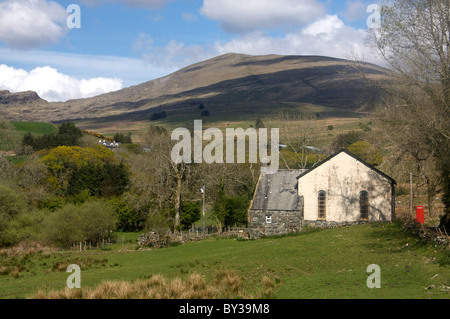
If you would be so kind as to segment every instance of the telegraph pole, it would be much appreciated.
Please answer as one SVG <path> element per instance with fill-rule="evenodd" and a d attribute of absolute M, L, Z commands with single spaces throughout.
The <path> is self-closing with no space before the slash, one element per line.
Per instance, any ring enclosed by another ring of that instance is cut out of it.
<path fill-rule="evenodd" d="M 205 197 L 206 187 L 204 184 L 203 188 L 200 189 L 200 191 L 202 194 L 203 203 L 202 204 L 202 209 L 203 225 L 203 236 L 205 236 Z"/>
<path fill-rule="evenodd" d="M 410 212 L 411 216 L 414 216 L 413 209 L 413 175 L 414 174 L 410 173 Z"/>

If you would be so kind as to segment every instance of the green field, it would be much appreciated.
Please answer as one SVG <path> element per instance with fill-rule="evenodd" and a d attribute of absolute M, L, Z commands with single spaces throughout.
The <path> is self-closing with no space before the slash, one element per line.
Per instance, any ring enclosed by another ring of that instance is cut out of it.
<path fill-rule="evenodd" d="M 35 122 L 12 122 L 13 127 L 14 125 L 15 130 L 21 133 L 27 133 L 29 132 L 35 135 L 41 135 L 55 133 L 57 132 L 57 127 L 54 125 L 49 123 Z"/>
<path fill-rule="evenodd" d="M 81 263 L 82 288 L 94 287 L 104 281 L 131 281 L 148 278 L 156 274 L 161 274 L 171 279 L 178 277 L 183 278 L 194 273 L 203 275 L 211 282 L 218 271 L 236 271 L 243 279 L 245 289 L 250 292 L 259 290 L 263 276 L 271 278 L 276 284 L 272 297 L 285 299 L 382 298 L 394 299 L 425 298 L 449 298 L 450 274 L 449 257 L 441 249 L 429 244 L 424 244 L 403 231 L 399 223 L 363 225 L 308 232 L 292 236 L 247 241 L 232 239 L 211 239 L 163 249 L 138 251 L 134 242 L 112 246 L 109 250 L 95 250 L 83 252 L 59 252 L 9 256 L 4 253 L 0 254 L 2 268 L 15 264 L 23 265 L 20 273 L 3 273 L 0 277 L 0 298 L 26 298 L 40 290 L 64 290 L 68 275 L 65 271 L 66 264 Z M 380 265 L 381 272 L 381 289 L 371 289 L 367 288 L 367 267 L 372 264 Z M 128 234 L 124 238 L 129 239 L 133 237 Z"/>

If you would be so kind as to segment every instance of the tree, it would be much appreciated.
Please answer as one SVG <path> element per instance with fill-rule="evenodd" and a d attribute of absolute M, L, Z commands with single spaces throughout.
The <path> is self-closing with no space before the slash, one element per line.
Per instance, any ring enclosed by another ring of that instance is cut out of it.
<path fill-rule="evenodd" d="M 36 137 L 28 131 L 25 135 L 22 140 L 22 145 L 25 150 L 27 146 L 31 146 L 34 151 L 45 149 L 49 149 L 54 148 L 60 146 L 75 146 L 79 145 L 79 139 L 83 136 L 83 132 L 75 126 L 75 123 L 67 122 L 60 125 L 56 134 L 45 134 L 41 136 Z"/>
<path fill-rule="evenodd" d="M 70 247 L 73 243 L 84 242 L 85 240 L 90 241 L 95 244 L 100 243 L 102 239 L 106 237 L 109 232 L 116 229 L 117 220 L 112 207 L 108 202 L 96 199 L 87 202 L 80 206 L 72 204 L 68 204 L 57 210 L 52 214 L 48 216 L 44 223 L 44 226 L 47 238 L 51 243 L 63 247 Z"/>
<path fill-rule="evenodd" d="M 131 144 L 132 142 L 132 133 L 125 134 L 123 133 L 116 133 L 113 138 L 114 140 L 115 141 L 119 143 L 126 143 Z"/>
<path fill-rule="evenodd" d="M 247 225 L 247 212 L 249 205 L 249 199 L 245 197 L 241 196 L 228 196 L 222 195 L 218 202 L 216 202 L 213 208 L 213 214 L 218 220 L 220 225 L 224 227 L 231 227 L 237 225 Z"/>
<path fill-rule="evenodd" d="M 184 202 L 181 204 L 180 215 L 180 220 L 182 229 L 185 230 L 189 229 L 192 225 L 194 223 L 201 219 L 201 203 L 199 202 Z"/>
<path fill-rule="evenodd" d="M 0 157 L 2 157 L 4 153 L 3 151 L 7 151 L 14 150 L 16 147 L 19 141 L 18 134 L 15 130 L 14 126 L 7 120 L 1 117 L 0 118 Z"/>
<path fill-rule="evenodd" d="M 189 193 L 189 185 L 193 180 L 191 177 L 195 170 L 195 164 L 183 163 L 176 163 L 172 160 L 171 155 L 172 148 L 174 144 L 168 131 L 163 128 L 155 126 L 151 126 L 144 135 L 145 144 L 151 149 L 151 157 L 148 155 L 141 159 L 148 164 L 147 171 L 147 180 L 150 185 L 147 189 L 159 206 L 160 211 L 164 211 L 168 204 L 173 205 L 174 210 L 173 225 L 174 229 L 179 230 L 181 223 L 181 211 L 182 197 L 183 193 Z"/>
<path fill-rule="evenodd" d="M 164 111 L 160 112 L 156 112 L 151 115 L 150 120 L 151 121 L 157 121 L 163 119 L 165 119 L 167 116 L 166 112 Z"/>
<path fill-rule="evenodd" d="M 370 31 L 368 39 L 370 45 L 377 49 L 390 68 L 389 78 L 383 87 L 389 94 L 389 99 L 385 103 L 385 107 L 378 111 L 377 116 L 386 129 L 385 133 L 396 149 L 398 160 L 410 159 L 415 163 L 419 174 L 424 179 L 428 189 L 429 199 L 437 192 L 433 190 L 436 180 L 431 180 L 433 172 L 429 173 L 424 167 L 431 167 L 439 173 L 438 179 L 442 180 L 444 186 L 448 185 L 450 158 L 450 51 L 450 2 L 446 0 L 396 0 L 392 6 L 382 6 L 380 27 Z M 443 187 L 443 202 L 448 204 L 450 195 L 447 187 Z M 450 207 L 446 205 L 445 212 L 448 217 L 450 213 Z"/>
<path fill-rule="evenodd" d="M 361 141 L 354 143 L 348 147 L 348 151 L 355 155 L 359 157 L 366 162 L 374 166 L 378 166 L 382 164 L 383 160 L 383 159 L 382 155 L 378 149 L 374 148 L 374 146 L 368 142 L 364 141 Z"/>
<path fill-rule="evenodd" d="M 280 152 L 280 158 L 288 169 L 294 168 L 299 169 L 305 169 L 310 167 L 317 163 L 324 158 L 325 146 L 322 141 L 322 134 L 326 131 L 318 122 L 316 116 L 312 114 L 297 114 L 281 113 L 265 118 L 265 124 L 269 127 L 278 127 L 283 136 L 283 143 L 288 146 Z"/>
<path fill-rule="evenodd" d="M 9 187 L 0 185 L 0 246 L 5 246 L 13 244 L 14 242 L 8 234 L 9 224 L 26 208 L 26 204 L 21 196 L 15 191 Z"/>
<path fill-rule="evenodd" d="M 362 136 L 361 132 L 354 131 L 350 131 L 350 132 L 342 134 L 337 135 L 331 145 L 331 149 L 332 153 L 340 151 L 343 148 L 347 148 L 354 143 L 362 141 Z"/>
<path fill-rule="evenodd" d="M 114 153 L 108 149 L 102 146 L 97 146 L 89 148 L 83 148 L 75 146 L 71 147 L 65 146 L 61 146 L 52 150 L 45 156 L 41 160 L 46 167 L 48 172 L 48 181 L 51 187 L 61 193 L 66 193 L 69 185 L 71 181 L 71 177 L 76 171 L 81 169 L 85 165 L 90 165 L 89 169 L 84 169 L 93 172 L 91 167 L 96 166 L 100 169 L 107 163 L 112 164 L 118 164 L 118 160 L 114 157 Z M 91 179 L 88 172 L 85 171 L 84 174 L 87 179 Z"/>
<path fill-rule="evenodd" d="M 255 122 L 255 127 L 257 130 L 261 128 L 265 128 L 265 126 L 263 122 L 260 118 L 257 118 Z"/>

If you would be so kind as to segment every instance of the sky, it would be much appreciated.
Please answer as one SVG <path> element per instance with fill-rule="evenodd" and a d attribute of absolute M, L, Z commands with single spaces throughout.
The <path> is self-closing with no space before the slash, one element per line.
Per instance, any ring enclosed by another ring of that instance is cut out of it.
<path fill-rule="evenodd" d="M 318 55 L 349 59 L 356 58 L 380 65 L 382 60 L 364 42 L 374 12 L 367 9 L 377 0 L 155 0 L 71 0 L 67 1 L 31 0 L 0 0 L 0 89 L 15 92 L 35 90 L 40 96 L 50 102 L 89 97 L 136 85 L 165 76 L 189 65 L 227 53 L 237 53 L 255 55 L 277 54 L 284 55 Z"/>

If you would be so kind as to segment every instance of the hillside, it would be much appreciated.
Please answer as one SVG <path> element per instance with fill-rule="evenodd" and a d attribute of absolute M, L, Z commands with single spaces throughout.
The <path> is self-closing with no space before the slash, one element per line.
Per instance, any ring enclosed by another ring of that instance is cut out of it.
<path fill-rule="evenodd" d="M 236 54 L 226 54 L 188 67 L 162 78 L 117 91 L 87 99 L 73 100 L 62 103 L 47 103 L 39 98 L 24 104 L 19 101 L 6 101 L 4 110 L 10 118 L 15 120 L 42 121 L 85 120 L 104 121 L 127 120 L 136 121 L 148 120 L 154 112 L 166 111 L 169 120 L 177 122 L 200 116 L 199 107 L 202 103 L 213 117 L 239 118 L 265 114 L 281 111 L 301 111 L 305 105 L 319 113 L 330 114 L 343 114 L 369 107 L 378 94 L 360 75 L 362 70 L 367 78 L 375 79 L 383 73 L 383 69 L 374 65 L 360 63 L 357 68 L 354 63 L 346 60 L 315 56 L 252 56 Z"/>

